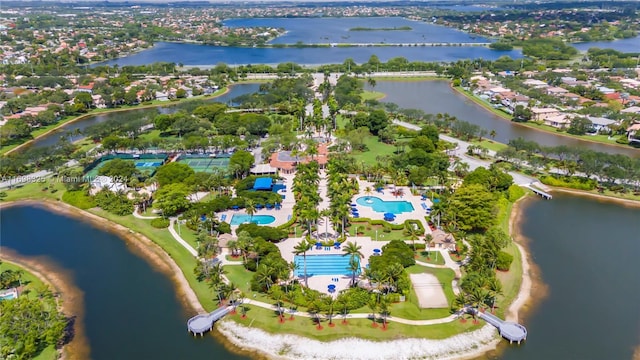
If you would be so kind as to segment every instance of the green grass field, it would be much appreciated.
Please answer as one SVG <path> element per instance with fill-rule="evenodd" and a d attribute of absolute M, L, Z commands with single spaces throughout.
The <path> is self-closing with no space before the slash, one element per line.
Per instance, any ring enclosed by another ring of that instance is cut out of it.
<path fill-rule="evenodd" d="M 417 251 L 418 255 L 416 258 L 417 261 L 420 261 L 426 263 L 437 265 L 444 265 L 445 263 L 444 259 L 439 252 L 435 251 L 431 251 L 427 252 L 426 250 L 421 250 L 423 251 Z"/>
<path fill-rule="evenodd" d="M 380 156 L 391 155 L 396 151 L 396 147 L 393 145 L 383 143 L 377 140 L 379 139 L 371 134 L 364 139 L 364 144 L 367 146 L 368 150 L 363 152 L 355 151 L 352 154 L 358 164 L 363 162 L 368 165 L 373 165 L 377 163 L 376 157 Z"/>
<path fill-rule="evenodd" d="M 40 182 L 34 182 L 19 186 L 12 189 L 5 190 L 7 196 L 2 200 L 6 202 L 11 201 L 27 199 L 37 200 L 40 199 L 45 199 L 60 200 L 65 189 L 63 184 L 54 180 L 53 178 L 47 178 Z"/>

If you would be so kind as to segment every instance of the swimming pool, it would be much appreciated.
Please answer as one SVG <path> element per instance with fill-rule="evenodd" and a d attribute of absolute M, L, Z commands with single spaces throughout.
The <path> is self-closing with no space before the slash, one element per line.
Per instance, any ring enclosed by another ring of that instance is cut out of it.
<path fill-rule="evenodd" d="M 414 211 L 414 207 L 410 202 L 406 201 L 386 201 L 376 197 L 365 196 L 357 199 L 356 202 L 358 205 L 370 207 L 376 212 L 385 213 L 389 213 L 398 214 L 406 212 L 410 212 Z"/>
<path fill-rule="evenodd" d="M 259 225 L 265 225 L 273 223 L 275 221 L 275 217 L 270 215 L 254 215 L 252 216 L 244 214 L 234 214 L 231 220 L 230 225 L 235 226 L 245 223 L 255 223 Z"/>
<path fill-rule="evenodd" d="M 13 292 L 8 292 L 6 293 L 0 294 L 0 301 L 6 300 L 10 300 L 18 298 L 17 297 L 17 293 Z"/>
<path fill-rule="evenodd" d="M 352 275 L 352 272 L 349 270 L 350 266 L 350 257 L 336 254 L 328 254 L 326 255 L 307 255 L 306 260 L 307 276 L 322 275 Z M 304 256 L 300 255 L 296 255 L 293 260 L 297 266 L 295 273 L 296 276 L 304 276 Z M 357 272 L 358 275 L 360 273 L 360 269 Z"/>

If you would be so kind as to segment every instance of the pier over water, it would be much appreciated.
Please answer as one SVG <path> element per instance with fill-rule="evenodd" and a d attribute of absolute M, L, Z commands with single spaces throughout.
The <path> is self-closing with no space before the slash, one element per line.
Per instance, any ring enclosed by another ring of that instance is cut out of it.
<path fill-rule="evenodd" d="M 187 321 L 187 327 L 189 332 L 193 333 L 194 336 L 199 335 L 203 335 L 206 331 L 211 331 L 214 323 L 226 315 L 231 311 L 229 307 L 221 307 L 207 314 L 200 314 L 195 316 L 191 318 Z"/>
<path fill-rule="evenodd" d="M 484 320 L 498 329 L 500 335 L 511 343 L 516 342 L 519 344 L 524 340 L 526 340 L 527 334 L 527 330 L 524 326 L 517 323 L 502 320 L 494 315 L 489 313 L 481 312 L 474 310 L 479 317 Z"/>

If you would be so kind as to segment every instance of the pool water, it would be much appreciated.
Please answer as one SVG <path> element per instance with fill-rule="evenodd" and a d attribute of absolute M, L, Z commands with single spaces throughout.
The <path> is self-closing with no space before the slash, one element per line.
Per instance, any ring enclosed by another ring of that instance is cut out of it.
<path fill-rule="evenodd" d="M 11 300 L 16 298 L 16 295 L 13 293 L 8 293 L 0 295 L 0 301 L 7 300 Z"/>
<path fill-rule="evenodd" d="M 231 220 L 230 225 L 235 226 L 245 223 L 254 223 L 260 225 L 265 225 L 273 223 L 275 221 L 275 217 L 270 215 L 254 215 L 252 216 L 244 214 L 234 214 Z"/>
<path fill-rule="evenodd" d="M 350 266 L 350 256 L 344 256 L 336 254 L 316 255 L 312 255 L 306 254 L 306 262 L 307 276 L 322 275 L 352 275 L 352 272 L 349 270 Z M 297 266 L 295 273 L 296 276 L 304 276 L 305 262 L 304 256 L 300 255 L 296 255 L 293 260 Z M 311 250 L 314 251 L 323 251 L 321 250 Z M 360 273 L 360 269 L 359 271 L 356 273 Z"/>
<path fill-rule="evenodd" d="M 386 213 L 400 214 L 406 212 L 414 212 L 414 207 L 410 202 L 406 201 L 386 201 L 381 199 L 377 197 L 361 197 L 356 200 L 357 204 L 362 206 L 371 207 L 375 212 Z"/>

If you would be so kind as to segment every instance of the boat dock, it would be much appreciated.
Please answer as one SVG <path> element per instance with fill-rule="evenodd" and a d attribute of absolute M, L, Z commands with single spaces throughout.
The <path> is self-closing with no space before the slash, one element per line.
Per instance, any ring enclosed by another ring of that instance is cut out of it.
<path fill-rule="evenodd" d="M 528 186 L 524 186 L 529 189 L 537 195 L 538 195 L 545 199 L 545 200 L 549 200 L 553 198 L 551 194 L 544 191 L 536 188 L 532 186 L 526 185 Z"/>
<path fill-rule="evenodd" d="M 230 307 L 221 307 L 207 314 L 200 314 L 195 316 L 191 318 L 187 321 L 187 327 L 189 332 L 193 333 L 194 336 L 198 335 L 203 336 L 204 332 L 211 331 L 214 323 L 226 315 L 230 312 Z"/>
<path fill-rule="evenodd" d="M 513 322 L 505 321 L 499 318 L 492 314 L 475 310 L 477 315 L 488 323 L 492 325 L 497 328 L 500 335 L 511 343 L 516 342 L 519 344 L 524 340 L 526 340 L 527 334 L 527 329 L 522 325 Z"/>

